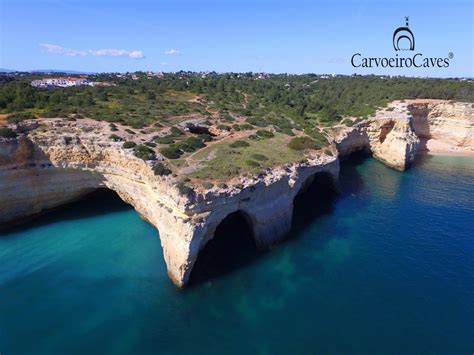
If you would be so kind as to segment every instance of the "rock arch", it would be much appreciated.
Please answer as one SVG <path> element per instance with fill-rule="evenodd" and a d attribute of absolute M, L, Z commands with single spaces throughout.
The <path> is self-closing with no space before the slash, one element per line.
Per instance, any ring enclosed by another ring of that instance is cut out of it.
<path fill-rule="evenodd" d="M 333 202 L 338 190 L 337 179 L 329 172 L 318 172 L 306 178 L 293 198 L 293 206 L 292 225 L 295 226 L 306 223 L 315 218 L 330 211 Z"/>
<path fill-rule="evenodd" d="M 200 282 L 219 277 L 233 271 L 243 265 L 250 263 L 259 253 L 255 236 L 255 224 L 253 218 L 245 211 L 240 209 L 226 215 L 219 223 L 214 230 L 210 239 L 203 239 L 200 249 L 194 262 L 190 273 L 189 280 L 191 283 Z"/>

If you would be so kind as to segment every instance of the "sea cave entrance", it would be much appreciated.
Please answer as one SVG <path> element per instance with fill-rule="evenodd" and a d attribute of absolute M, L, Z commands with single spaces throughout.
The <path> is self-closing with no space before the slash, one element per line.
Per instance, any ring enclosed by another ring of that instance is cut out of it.
<path fill-rule="evenodd" d="M 244 266 L 249 264 L 261 254 L 257 247 L 250 217 L 244 211 L 237 211 L 230 214 L 223 219 L 214 232 L 214 236 L 200 251 L 190 276 L 190 283 L 191 285 L 217 278 L 230 273 Z"/>
<path fill-rule="evenodd" d="M 301 228 L 315 219 L 323 215 L 331 212 L 337 193 L 337 188 L 336 183 L 333 177 L 330 173 L 322 172 L 309 177 L 303 184 L 300 190 L 293 200 L 293 211 L 292 224 L 293 228 Z"/>

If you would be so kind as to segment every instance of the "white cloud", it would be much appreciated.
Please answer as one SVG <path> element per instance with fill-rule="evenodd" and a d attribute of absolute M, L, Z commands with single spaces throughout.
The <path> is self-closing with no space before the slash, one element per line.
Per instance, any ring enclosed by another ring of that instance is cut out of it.
<path fill-rule="evenodd" d="M 85 51 L 65 48 L 61 46 L 52 44 L 40 44 L 41 49 L 48 53 L 60 54 L 68 56 L 85 56 L 110 57 L 126 57 L 134 59 L 140 59 L 145 57 L 143 52 L 139 50 L 135 50 L 131 51 L 123 49 L 105 49 L 91 50 Z"/>
<path fill-rule="evenodd" d="M 175 49 L 169 49 L 171 50 L 167 50 L 163 53 L 166 55 L 179 55 L 181 54 L 180 51 L 179 51 Z"/>
<path fill-rule="evenodd" d="M 49 53 L 60 54 L 68 56 L 86 56 L 87 52 L 83 51 L 65 48 L 61 46 L 52 44 L 40 44 L 40 46 L 44 51 Z"/>

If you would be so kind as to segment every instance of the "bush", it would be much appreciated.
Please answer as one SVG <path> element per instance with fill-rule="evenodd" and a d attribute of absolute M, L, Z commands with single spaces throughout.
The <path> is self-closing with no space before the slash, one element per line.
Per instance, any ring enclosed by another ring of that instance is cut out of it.
<path fill-rule="evenodd" d="M 262 154 L 256 153 L 251 155 L 252 158 L 258 161 L 267 161 L 269 158 L 266 156 Z"/>
<path fill-rule="evenodd" d="M 126 141 L 125 143 L 124 141 L 123 147 L 124 149 L 128 149 L 133 148 L 136 146 L 136 143 L 131 141 Z"/>
<path fill-rule="evenodd" d="M 327 149 L 324 151 L 324 155 L 325 154 L 329 156 L 333 156 L 333 152 L 331 150 Z"/>
<path fill-rule="evenodd" d="M 161 163 L 158 163 L 154 165 L 153 170 L 154 174 L 158 176 L 165 176 L 171 174 L 171 170 L 166 167 Z"/>
<path fill-rule="evenodd" d="M 233 121 L 235 120 L 234 117 L 233 117 L 229 114 L 224 114 L 222 117 L 223 120 L 229 121 Z"/>
<path fill-rule="evenodd" d="M 203 182 L 202 185 L 206 190 L 212 189 L 214 186 L 214 184 L 210 182 Z"/>
<path fill-rule="evenodd" d="M 133 135 L 137 133 L 132 130 L 127 128 L 128 129 L 123 130 L 126 132 Z"/>
<path fill-rule="evenodd" d="M 169 159 L 178 159 L 182 154 L 182 153 L 178 148 L 174 147 L 164 147 L 160 149 L 160 153 L 165 157 Z"/>
<path fill-rule="evenodd" d="M 185 184 L 186 183 L 182 181 L 178 183 L 177 184 L 176 186 L 180 194 L 184 196 L 188 195 L 191 191 L 192 193 L 192 188 L 191 188 Z"/>
<path fill-rule="evenodd" d="M 113 134 L 109 136 L 109 138 L 116 142 L 124 140 L 121 137 L 116 135 L 117 134 Z"/>
<path fill-rule="evenodd" d="M 194 137 L 188 137 L 187 139 L 183 141 L 185 143 L 190 146 L 194 148 L 194 150 L 199 149 L 205 147 L 205 145 L 201 139 Z"/>
<path fill-rule="evenodd" d="M 174 137 L 178 137 L 184 134 L 183 133 L 183 132 L 178 128 L 174 126 L 172 126 L 170 130 L 171 136 Z"/>
<path fill-rule="evenodd" d="M 274 137 L 274 134 L 272 132 L 265 130 L 257 130 L 256 133 L 256 135 L 262 138 L 270 138 Z"/>
<path fill-rule="evenodd" d="M 111 122 L 109 126 L 110 126 L 111 131 L 118 131 L 118 129 L 116 125 L 112 123 Z"/>
<path fill-rule="evenodd" d="M 156 143 L 163 144 L 170 144 L 174 143 L 173 137 L 170 135 L 166 136 L 162 136 L 164 137 L 156 136 L 153 138 Z"/>
<path fill-rule="evenodd" d="M 344 125 L 348 127 L 354 126 L 353 125 L 355 122 L 349 119 L 345 119 L 342 121 L 342 125 Z"/>
<path fill-rule="evenodd" d="M 310 137 L 314 139 L 318 145 L 322 146 L 326 146 L 328 143 L 326 136 L 322 133 L 316 128 L 307 133 L 307 130 L 305 130 L 305 134 L 306 132 Z"/>
<path fill-rule="evenodd" d="M 292 138 L 290 142 L 289 141 L 288 146 L 290 149 L 297 150 L 313 149 L 317 150 L 323 147 L 316 142 L 316 141 L 309 137 L 305 136 L 301 137 L 298 137 Z"/>
<path fill-rule="evenodd" d="M 252 160 L 246 160 L 245 163 L 250 167 L 259 167 L 260 165 L 259 163 Z"/>
<path fill-rule="evenodd" d="M 207 133 L 203 133 L 198 136 L 199 139 L 201 139 L 201 141 L 206 142 L 212 141 L 212 137 L 211 135 Z"/>
<path fill-rule="evenodd" d="M 139 158 L 145 161 L 155 159 L 155 154 L 153 150 L 148 147 L 144 145 L 136 145 L 134 149 L 134 155 Z"/>
<path fill-rule="evenodd" d="M 156 147 L 156 143 L 150 142 L 145 142 L 144 144 L 149 147 L 153 148 Z"/>
<path fill-rule="evenodd" d="M 268 121 L 262 118 L 251 117 L 247 119 L 246 122 L 254 126 L 261 127 L 266 127 L 269 125 Z"/>
<path fill-rule="evenodd" d="M 252 125 L 245 123 L 240 125 L 240 130 L 252 130 L 254 127 Z"/>
<path fill-rule="evenodd" d="M 16 123 L 20 122 L 24 120 L 31 119 L 35 119 L 38 117 L 32 113 L 28 112 L 16 112 L 18 113 L 14 113 L 7 116 L 7 121 L 10 123 Z"/>
<path fill-rule="evenodd" d="M 7 127 L 0 127 L 0 137 L 5 138 L 15 138 L 17 135 L 14 131 Z"/>
<path fill-rule="evenodd" d="M 230 131 L 231 129 L 231 127 L 227 125 L 222 124 L 219 124 L 218 126 L 217 124 L 217 128 L 220 130 L 226 131 Z"/>
<path fill-rule="evenodd" d="M 233 142 L 229 145 L 232 148 L 241 148 L 250 146 L 251 145 L 247 142 L 242 140 L 237 140 Z"/>

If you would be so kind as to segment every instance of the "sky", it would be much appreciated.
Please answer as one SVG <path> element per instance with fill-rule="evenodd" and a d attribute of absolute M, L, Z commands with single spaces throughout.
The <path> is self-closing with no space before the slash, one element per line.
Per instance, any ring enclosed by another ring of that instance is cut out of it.
<path fill-rule="evenodd" d="M 59 69 L 92 72 L 121 72 L 142 70 L 163 71 L 189 70 L 193 71 L 298 73 L 377 74 L 442 77 L 474 77 L 474 0 L 433 0 L 390 1 L 362 0 L 338 1 L 294 0 L 114 0 L 0 0 L 0 68 L 23 70 L 44 69 Z M 449 52 L 455 54 L 448 68 L 353 68 L 350 61 L 353 54 L 359 53 L 367 57 L 393 57 L 396 53 L 391 42 L 394 29 L 405 24 L 404 16 L 409 16 L 416 43 L 416 52 L 422 53 L 424 57 L 447 57 Z"/>

